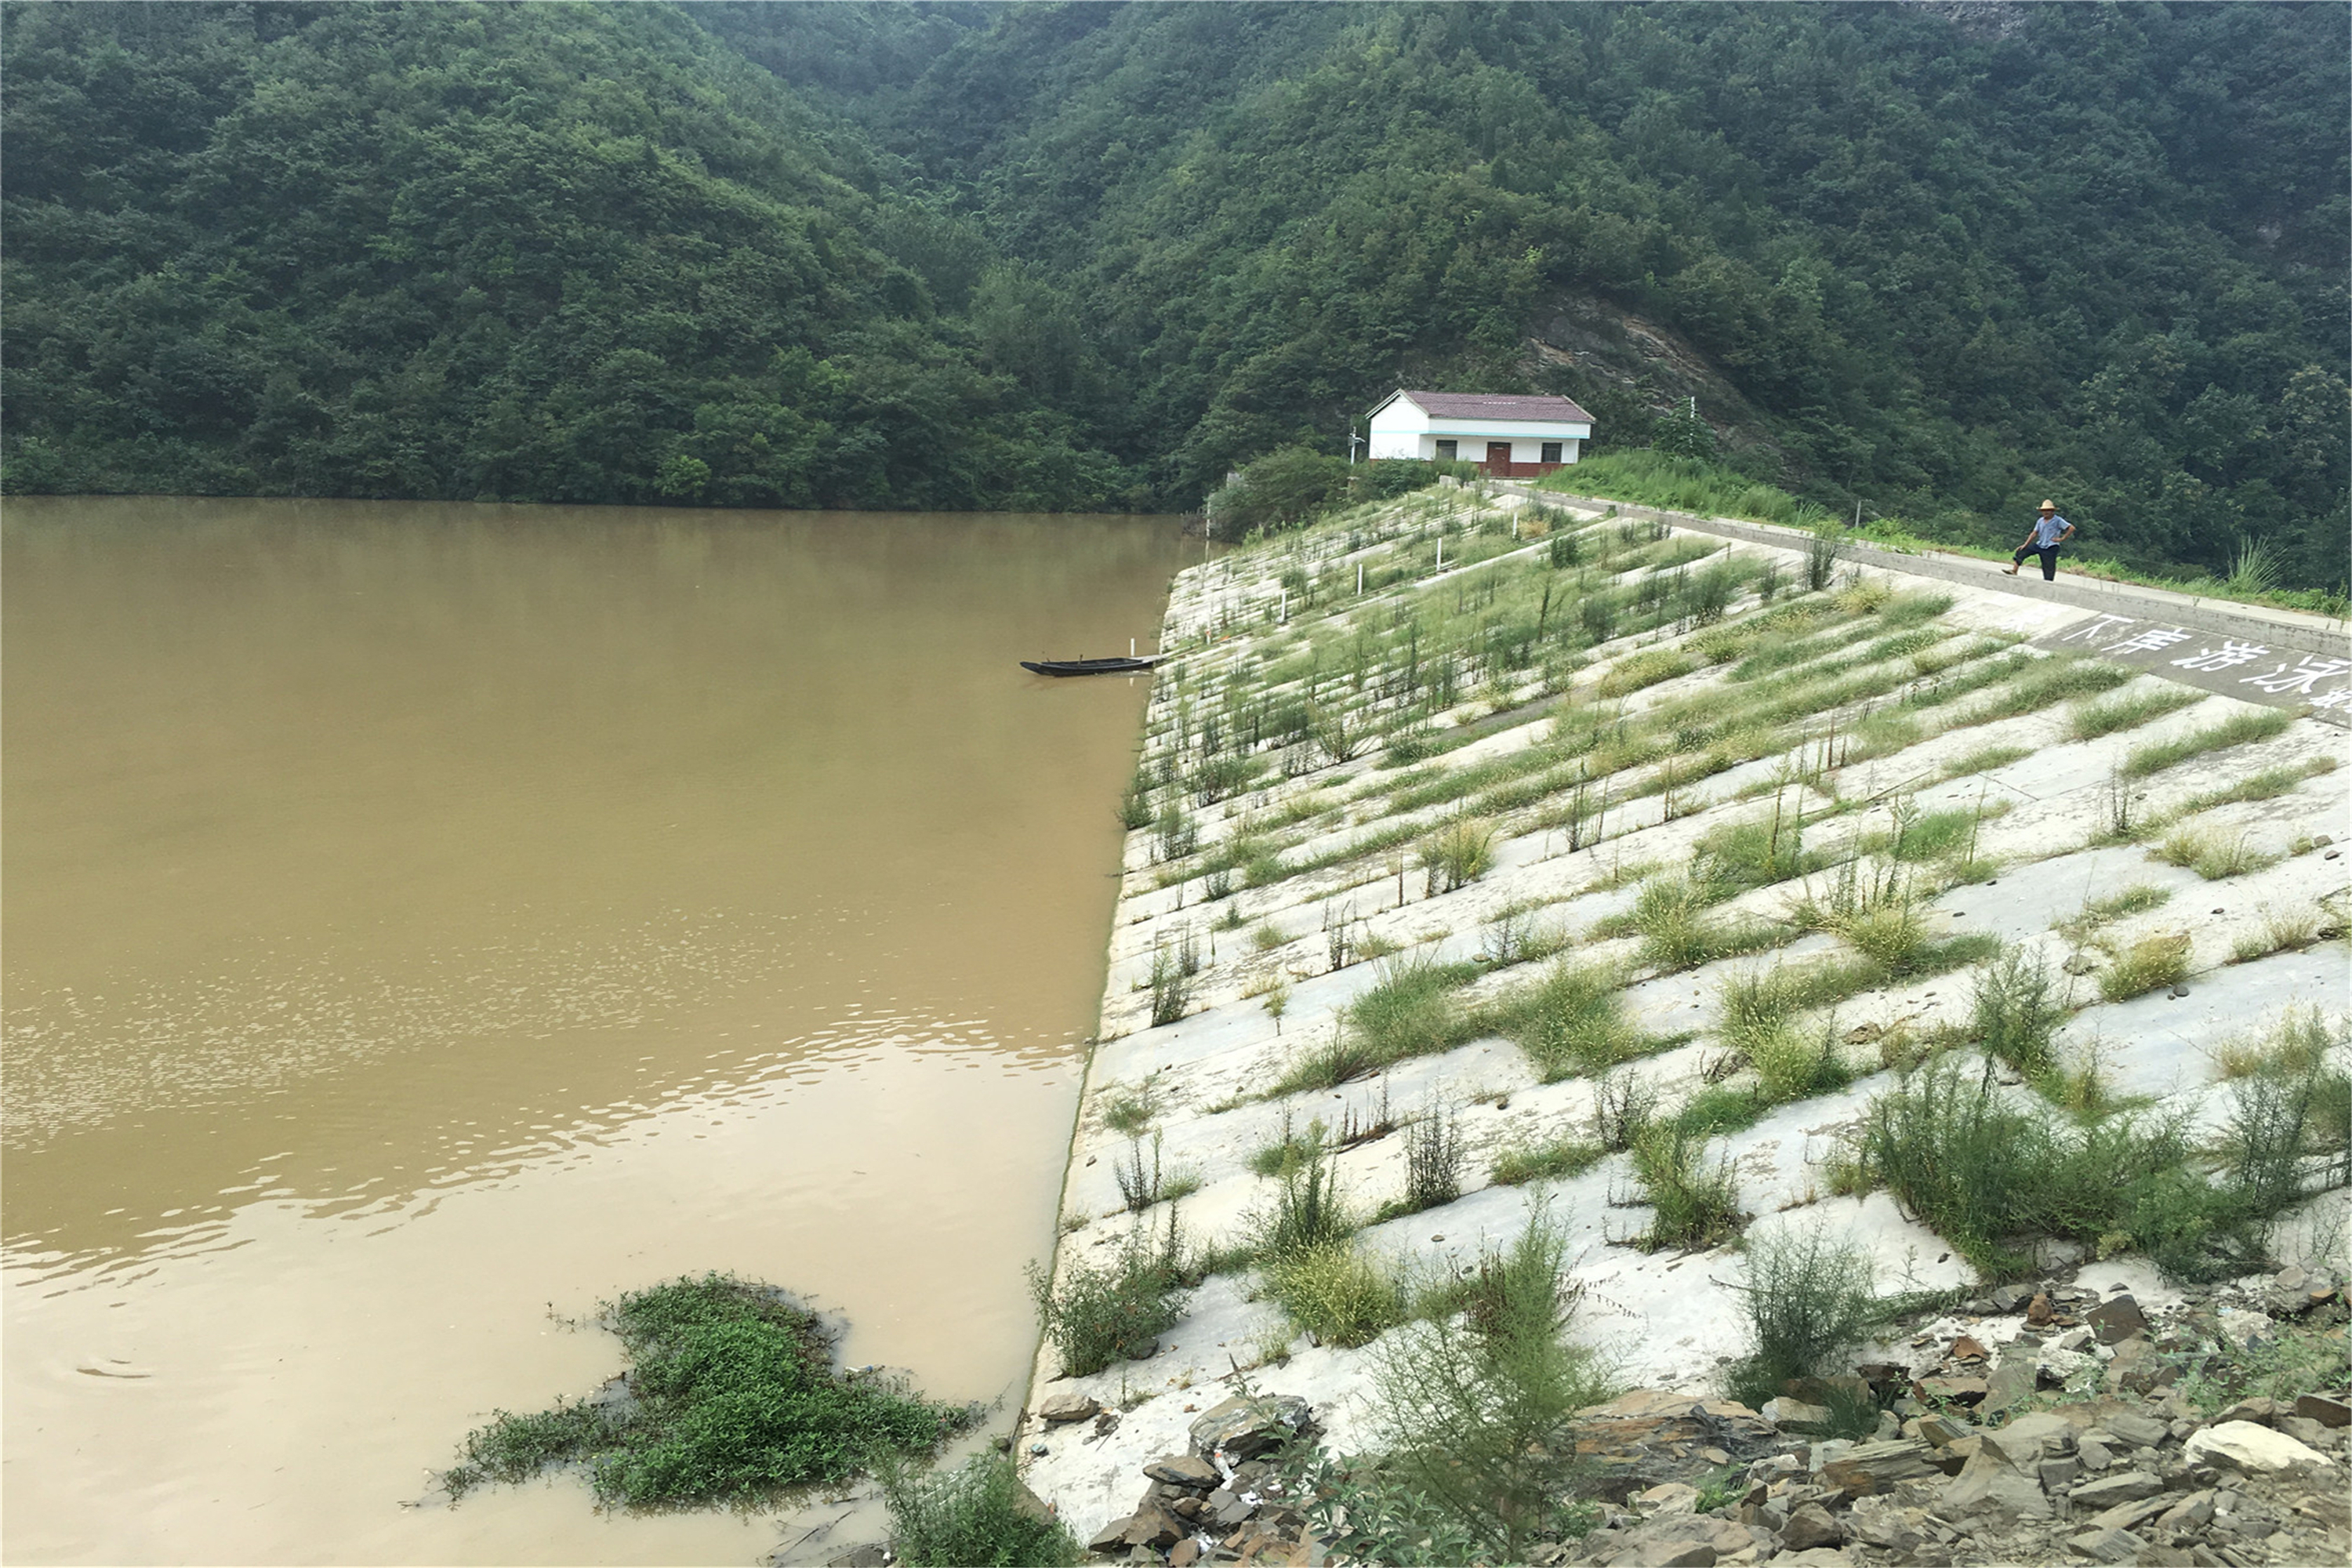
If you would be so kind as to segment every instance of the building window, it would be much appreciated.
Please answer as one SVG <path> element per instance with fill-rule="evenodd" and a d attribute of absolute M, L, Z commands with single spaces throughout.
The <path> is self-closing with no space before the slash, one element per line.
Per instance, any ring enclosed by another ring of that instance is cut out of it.
<path fill-rule="evenodd" d="M 1453 439 L 1441 439 L 1435 441 L 1436 460 L 1451 462 L 1456 459 L 1457 450 L 1457 442 Z"/>
<path fill-rule="evenodd" d="M 1562 461 L 1562 442 L 1543 442 L 1540 447 L 1541 453 L 1540 461 L 1547 463 L 1557 463 Z"/>

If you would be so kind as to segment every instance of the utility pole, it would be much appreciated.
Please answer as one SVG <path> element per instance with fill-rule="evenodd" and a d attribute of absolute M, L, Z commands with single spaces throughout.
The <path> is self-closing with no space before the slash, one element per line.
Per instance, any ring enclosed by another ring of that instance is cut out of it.
<path fill-rule="evenodd" d="M 1357 459 L 1356 455 L 1358 447 L 1365 443 L 1351 422 L 1349 437 L 1349 463 L 1353 466 Z"/>

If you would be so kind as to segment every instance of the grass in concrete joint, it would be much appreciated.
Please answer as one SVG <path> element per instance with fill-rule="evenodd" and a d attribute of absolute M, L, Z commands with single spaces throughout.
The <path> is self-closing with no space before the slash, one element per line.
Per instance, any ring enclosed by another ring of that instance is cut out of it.
<path fill-rule="evenodd" d="M 1691 1140 L 1703 1140 L 1741 1131 L 1757 1124 L 1772 1105 L 1759 1085 L 1748 1087 L 1719 1083 L 1706 1086 L 1686 1099 L 1663 1124 L 1670 1126 Z"/>
<path fill-rule="evenodd" d="M 1151 1124 L 1159 1110 L 1159 1097 L 1155 1083 L 1157 1075 L 1152 1075 L 1135 1084 L 1117 1086 L 1106 1089 L 1101 1098 L 1101 1115 L 1105 1125 L 1114 1131 L 1130 1138 L 1137 1137 Z"/>
<path fill-rule="evenodd" d="M 2272 738 L 2284 732 L 2293 721 L 2294 714 L 2284 710 L 2264 708 L 2244 710 L 2204 730 L 2133 749 L 2121 767 L 2126 776 L 2145 778 L 2210 752 Z"/>
<path fill-rule="evenodd" d="M 1672 1247 L 1694 1251 L 1714 1247 L 1736 1235 L 1746 1216 L 1738 1208 L 1736 1187 L 1728 1163 L 1722 1158 L 1707 1159 L 1707 1137 L 1688 1131 L 1677 1121 L 1656 1121 L 1645 1126 L 1631 1140 L 1633 1170 L 1643 1201 L 1652 1208 L 1652 1225 L 1634 1243 L 1647 1252 Z"/>
<path fill-rule="evenodd" d="M 1570 1135 L 1563 1135 L 1542 1142 L 1510 1147 L 1496 1154 L 1489 1168 L 1489 1180 L 1497 1185 L 1519 1185 L 1536 1182 L 1566 1179 L 1584 1173 L 1605 1157 L 1607 1152 L 1593 1141 Z"/>
<path fill-rule="evenodd" d="M 2157 989 L 2176 987 L 2188 976 L 2191 945 L 2190 936 L 2184 932 L 2146 937 L 2114 953 L 2097 973 L 2101 994 L 2107 1002 L 2121 1002 Z"/>
<path fill-rule="evenodd" d="M 2148 853 L 2152 858 L 2191 870 L 2206 880 L 2218 880 L 2263 870 L 2279 863 L 2282 857 L 2254 849 L 2248 845 L 2248 834 L 2242 830 L 2233 838 L 2221 832 L 2184 826 L 2176 829 Z"/>
<path fill-rule="evenodd" d="M 2030 756 L 2033 753 L 2027 748 L 1996 744 L 1979 749 L 1944 764 L 1941 774 L 1948 779 L 1992 772 Z"/>
<path fill-rule="evenodd" d="M 2017 674 L 1966 716 L 1962 722 L 1972 724 L 2044 711 L 2069 699 L 2099 695 L 2135 679 L 2138 672 L 2127 667 L 2078 656 L 2063 655 L 2028 660 L 2016 668 Z"/>
<path fill-rule="evenodd" d="M 1285 1170 L 1319 1153 L 1328 1137 L 1328 1130 L 1320 1120 L 1313 1121 L 1304 1135 L 1294 1131 L 1292 1113 L 1286 1107 L 1283 1113 L 1278 1138 L 1252 1151 L 1245 1162 L 1256 1175 L 1270 1178 L 1278 1177 Z"/>
<path fill-rule="evenodd" d="M 1293 1324 L 1320 1344 L 1359 1347 L 1406 1319 L 1409 1289 L 1393 1272 L 1365 1254 L 1352 1237 L 1340 1237 L 1308 1247 L 1294 1247 L 1269 1256 L 1265 1266 L 1267 1290 Z"/>
<path fill-rule="evenodd" d="M 1833 1017 L 1805 1027 L 1795 1017 L 1806 1002 L 1811 966 L 1789 970 L 1779 967 L 1732 977 L 1719 989 L 1717 998 L 1717 1037 L 1758 1072 L 1762 1097 L 1777 1104 L 1842 1089 L 1853 1077 L 1838 1051 Z"/>
<path fill-rule="evenodd" d="M 1594 1074 L 1656 1049 L 1663 1044 L 1642 1034 L 1628 1019 L 1621 989 L 1624 978 L 1614 967 L 1563 958 L 1555 961 L 1539 981 L 1514 989 L 1489 1007 L 1492 1024 L 1517 1043 L 1548 1082 L 1572 1076 Z"/>
<path fill-rule="evenodd" d="M 1419 853 L 1430 896 L 1462 889 L 1494 867 L 1495 831 L 1489 826 L 1475 818 L 1462 817 L 1450 822 L 1425 839 Z"/>
<path fill-rule="evenodd" d="M 2347 1025 L 2331 1026 L 2317 1005 L 2289 1008 L 2263 1037 L 2250 1040 L 2241 1037 L 2224 1042 L 2213 1052 L 2217 1073 L 2227 1081 L 2262 1072 L 2295 1076 L 2319 1071 L 2326 1065 L 2330 1049 L 2347 1042 Z"/>
<path fill-rule="evenodd" d="M 2160 907 L 2170 900 L 2170 890 L 2149 884 L 2134 884 L 2101 899 L 2087 898 L 2081 910 L 2075 916 L 2053 922 L 2053 929 L 2077 945 L 2084 942 L 2111 921 Z"/>
<path fill-rule="evenodd" d="M 2324 913 L 2316 905 L 2304 912 L 2277 911 L 2265 906 L 2261 910 L 2262 924 L 2258 931 L 2243 933 L 2234 940 L 2230 963 L 2236 963 L 2250 962 L 2279 952 L 2300 951 L 2322 940 Z"/>
<path fill-rule="evenodd" d="M 1479 958 L 1495 968 L 1509 967 L 1549 957 L 1569 944 L 1565 932 L 1539 929 L 1532 913 L 1517 906 L 1503 910 L 1483 923 Z"/>
<path fill-rule="evenodd" d="M 1641 936 L 1640 956 L 1661 973 L 1677 973 L 1727 957 L 1759 951 L 1781 940 L 1781 933 L 1764 921 L 1722 921 L 1706 914 L 1711 900 L 1707 889 L 1684 878 L 1662 878 L 1644 885 L 1630 914 L 1630 924 Z"/>
<path fill-rule="evenodd" d="M 1808 854 L 1804 847 L 1805 816 L 1801 791 L 1795 803 L 1786 802 L 1784 788 L 1775 791 L 1772 812 L 1742 821 L 1720 825 L 1703 835 L 1695 848 L 1696 880 L 1720 897 L 1804 876 L 1828 864 L 1821 856 Z"/>
<path fill-rule="evenodd" d="M 1350 1004 L 1328 1044 L 1312 1049 L 1282 1076 L 1269 1093 L 1272 1099 L 1309 1089 L 1330 1089 L 1379 1070 L 1406 1057 L 1445 1051 L 1471 1037 L 1475 1021 L 1455 993 L 1481 972 L 1477 963 L 1444 964 L 1424 954 L 1384 960 L 1378 982 Z"/>
<path fill-rule="evenodd" d="M 2069 731 L 2074 740 L 2086 742 L 2123 730 L 2136 728 L 2204 700 L 2204 693 L 2168 683 L 2137 692 L 2120 694 L 2105 700 L 2084 701 L 2075 705 L 2068 714 Z"/>
<path fill-rule="evenodd" d="M 2300 763 L 2263 769 L 2222 788 L 2192 795 L 2181 807 L 2183 814 L 2193 814 L 2223 805 L 2257 802 L 2286 794 L 2306 779 L 2332 773 L 2339 764 L 2333 756 L 2321 756 Z"/>

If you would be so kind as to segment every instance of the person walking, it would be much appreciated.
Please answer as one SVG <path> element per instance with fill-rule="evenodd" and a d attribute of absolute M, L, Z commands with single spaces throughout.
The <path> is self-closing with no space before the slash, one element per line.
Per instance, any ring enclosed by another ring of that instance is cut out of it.
<path fill-rule="evenodd" d="M 2054 501 L 2046 499 L 2040 506 L 2038 518 L 2023 543 L 2013 552 L 2012 565 L 2005 570 L 2006 574 L 2017 575 L 2028 553 L 2038 554 L 2044 581 L 2053 581 L 2059 548 L 2077 531 L 2070 521 L 2058 514 Z"/>

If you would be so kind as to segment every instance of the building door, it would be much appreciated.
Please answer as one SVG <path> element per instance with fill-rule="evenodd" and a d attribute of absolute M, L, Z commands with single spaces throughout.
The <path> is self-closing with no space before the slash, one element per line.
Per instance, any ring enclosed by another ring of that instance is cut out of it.
<path fill-rule="evenodd" d="M 1491 468 L 1507 468 L 1512 459 L 1512 444 L 1507 441 L 1490 441 L 1486 447 L 1486 464 Z"/>

